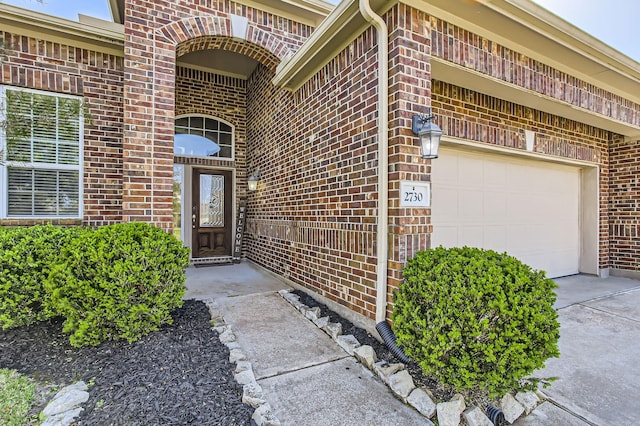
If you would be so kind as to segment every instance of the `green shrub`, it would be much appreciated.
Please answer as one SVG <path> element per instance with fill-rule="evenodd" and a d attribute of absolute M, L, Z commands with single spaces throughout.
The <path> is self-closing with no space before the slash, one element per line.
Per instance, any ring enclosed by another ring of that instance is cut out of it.
<path fill-rule="evenodd" d="M 50 294 L 50 307 L 65 318 L 63 331 L 71 333 L 70 341 L 73 346 L 96 345 L 106 340 L 127 339 L 130 343 L 172 321 L 171 312 L 181 305 L 185 289 L 185 269 L 189 261 L 189 252 L 177 239 L 160 229 L 146 223 L 125 223 L 105 226 L 72 241 L 61 253 L 61 264 L 54 267 L 44 286 Z"/>
<path fill-rule="evenodd" d="M 548 358 L 558 356 L 559 323 L 553 305 L 556 297 L 553 290 L 557 285 L 541 271 L 535 271 L 515 258 L 505 254 L 468 247 L 447 249 L 441 247 L 418 253 L 403 269 L 404 280 L 395 295 L 395 303 L 392 318 L 398 344 L 410 358 L 419 363 L 425 374 L 438 378 L 442 383 L 468 395 L 496 397 L 511 391 L 534 385 L 536 381 L 524 379 L 535 370 L 542 367 Z"/>
<path fill-rule="evenodd" d="M 48 225 L 42 226 L 11 228 L 0 227 L 0 297 L 0 325 L 3 329 L 30 324 L 47 318 L 51 314 L 43 309 L 47 296 L 42 283 L 48 276 L 52 265 L 56 264 L 59 250 L 78 234 L 82 232 L 83 228 L 62 228 Z"/>

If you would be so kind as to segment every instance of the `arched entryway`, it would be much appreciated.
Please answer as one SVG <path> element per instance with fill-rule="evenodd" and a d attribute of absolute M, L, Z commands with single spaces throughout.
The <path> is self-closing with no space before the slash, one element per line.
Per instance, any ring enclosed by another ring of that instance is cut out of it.
<path fill-rule="evenodd" d="M 241 241 L 236 230 L 244 212 L 247 195 L 247 177 L 252 171 L 247 168 L 248 91 L 251 90 L 248 83 L 256 74 L 272 76 L 281 59 L 275 54 L 288 55 L 288 48 L 278 40 L 239 17 L 224 18 L 196 17 L 183 20 L 163 29 L 162 34 L 171 36 L 176 43 L 175 86 L 175 110 L 174 131 L 176 135 L 190 135 L 197 144 L 197 137 L 204 146 L 209 141 L 217 148 L 212 150 L 193 149 L 182 146 L 174 146 L 173 203 L 174 232 L 192 252 L 192 259 L 195 264 L 232 262 L 241 258 Z"/>

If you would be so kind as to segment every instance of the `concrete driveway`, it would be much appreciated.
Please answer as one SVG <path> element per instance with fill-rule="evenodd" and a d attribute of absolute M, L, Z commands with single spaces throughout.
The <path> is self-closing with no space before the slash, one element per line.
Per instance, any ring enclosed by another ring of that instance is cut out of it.
<path fill-rule="evenodd" d="M 558 377 L 552 386 L 543 391 L 550 399 L 540 406 L 529 416 L 515 423 L 519 425 L 534 425 L 538 426 L 565 425 L 631 426 L 640 424 L 640 281 L 613 277 L 606 279 L 584 276 L 573 276 L 555 280 L 559 284 L 557 306 L 561 327 L 561 334 L 559 344 L 561 357 L 547 361 L 547 367 L 535 374 L 540 377 Z"/>

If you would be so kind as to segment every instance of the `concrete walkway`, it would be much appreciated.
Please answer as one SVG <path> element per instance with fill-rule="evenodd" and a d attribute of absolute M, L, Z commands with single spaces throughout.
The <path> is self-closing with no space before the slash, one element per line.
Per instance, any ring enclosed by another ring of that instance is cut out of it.
<path fill-rule="evenodd" d="M 275 291 L 289 287 L 272 275 L 246 261 L 238 265 L 188 269 L 187 298 L 213 299 L 236 335 L 237 341 L 251 363 L 255 376 L 276 416 L 283 425 L 354 425 L 429 425 L 428 420 L 396 398 L 387 387 L 367 369 L 342 350 L 331 338 L 306 319 Z"/>
<path fill-rule="evenodd" d="M 237 336 L 237 340 L 253 366 L 255 375 L 277 417 L 286 425 L 397 425 L 430 424 L 426 419 L 394 397 L 387 387 L 339 348 L 335 342 L 304 318 L 275 292 L 290 287 L 279 278 L 248 262 L 237 265 L 187 269 L 187 298 L 214 299 Z M 545 392 L 549 399 L 528 416 L 515 423 L 521 426 L 576 426 L 595 425 L 628 426 L 640 424 L 640 288 L 640 282 L 621 278 L 602 279 L 586 276 L 574 276 L 555 280 L 559 284 L 557 306 L 561 325 L 560 358 L 549 360 L 545 369 L 536 373 L 540 377 L 559 377 Z"/>

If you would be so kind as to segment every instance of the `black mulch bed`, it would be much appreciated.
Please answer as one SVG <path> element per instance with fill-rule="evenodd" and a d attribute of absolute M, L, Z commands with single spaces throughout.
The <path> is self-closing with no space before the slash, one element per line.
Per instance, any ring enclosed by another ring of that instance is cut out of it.
<path fill-rule="evenodd" d="M 331 322 L 336 322 L 342 324 L 342 334 L 347 335 L 351 334 L 356 338 L 361 345 L 369 345 L 374 349 L 379 360 L 383 360 L 392 363 L 400 363 L 393 353 L 381 342 L 364 329 L 355 325 L 330 309 L 325 305 L 318 302 L 306 293 L 299 290 L 291 291 L 300 297 L 300 302 L 310 307 L 320 307 L 320 317 L 329 316 Z M 411 363 L 405 366 L 410 373 L 417 387 L 423 387 L 429 390 L 434 398 L 438 401 L 448 401 L 453 397 L 454 391 L 443 387 L 438 380 L 424 375 L 420 367 L 416 363 Z"/>
<path fill-rule="evenodd" d="M 14 369 L 37 380 L 43 393 L 37 413 L 53 394 L 55 386 L 61 387 L 82 380 L 89 384 L 90 399 L 83 405 L 84 410 L 76 425 L 249 425 L 253 409 L 241 403 L 242 387 L 233 380 L 233 365 L 228 361 L 229 350 L 219 342 L 218 335 L 212 328 L 208 310 L 204 302 L 185 301 L 183 307 L 173 312 L 174 323 L 131 344 L 123 341 L 105 343 L 97 347 L 73 348 L 68 342 L 68 337 L 61 332 L 62 322 L 58 320 L 9 330 L 0 330 L 0 367 Z"/>

